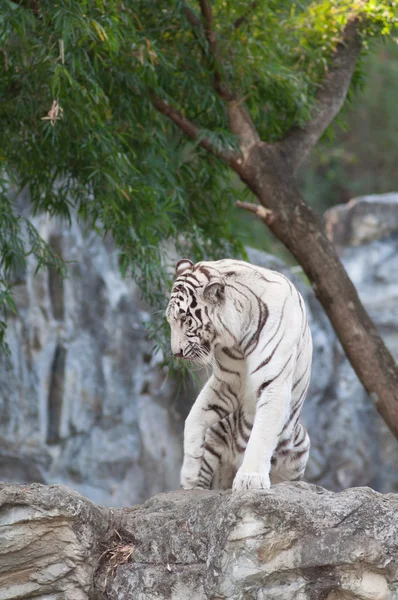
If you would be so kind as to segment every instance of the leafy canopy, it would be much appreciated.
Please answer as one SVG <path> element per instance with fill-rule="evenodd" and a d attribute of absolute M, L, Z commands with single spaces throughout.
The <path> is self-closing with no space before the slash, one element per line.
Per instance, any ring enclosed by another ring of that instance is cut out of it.
<path fill-rule="evenodd" d="M 91 227 L 112 234 L 119 248 L 122 272 L 131 272 L 153 305 L 164 305 L 164 261 L 161 243 L 171 238 L 182 253 L 187 246 L 193 259 L 243 251 L 230 226 L 231 201 L 248 192 L 233 179 L 224 163 L 189 141 L 151 103 L 153 94 L 170 103 L 198 125 L 205 136 L 220 147 L 233 146 L 237 143 L 229 132 L 225 107 L 214 89 L 214 63 L 201 22 L 199 3 L 179 0 L 40 0 L 16 2 L 1 0 L 0 23 L 0 309 L 12 308 L 12 275 L 32 253 L 37 256 L 39 265 L 63 265 L 29 223 L 25 222 L 11 202 L 8 189 L 29 186 L 32 208 L 69 219 L 74 211 Z M 280 139 L 294 123 L 302 124 L 309 118 L 317 90 L 345 24 L 352 16 L 361 15 L 361 32 L 366 44 L 377 34 L 390 35 L 397 26 L 397 2 L 382 0 L 326 0 L 310 2 L 303 0 L 215 0 L 211 2 L 220 52 L 220 69 L 229 86 L 243 98 L 264 141 Z M 5 317 L 0 322 L 0 345 L 3 341 Z"/>

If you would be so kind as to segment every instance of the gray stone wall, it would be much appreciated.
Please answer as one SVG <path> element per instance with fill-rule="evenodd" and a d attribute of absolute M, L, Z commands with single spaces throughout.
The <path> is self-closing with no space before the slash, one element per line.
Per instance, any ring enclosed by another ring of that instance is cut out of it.
<path fill-rule="evenodd" d="M 117 255 L 110 240 L 103 241 L 94 234 L 85 235 L 75 221 L 70 228 L 45 216 L 33 219 L 40 233 L 68 263 L 68 278 L 62 281 L 55 271 L 42 271 L 35 275 L 35 261 L 29 260 L 27 272 L 20 274 L 14 290 L 19 316 L 10 316 L 7 339 L 11 350 L 11 369 L 7 368 L 3 356 L 0 369 L 0 479 L 9 481 L 65 483 L 97 502 L 106 505 L 123 505 L 136 503 L 158 492 L 178 487 L 183 419 L 178 411 L 179 397 L 176 386 L 158 366 L 162 357 L 154 355 L 143 324 L 150 318 L 150 312 L 141 302 L 137 286 L 130 280 L 123 280 L 118 270 Z"/>

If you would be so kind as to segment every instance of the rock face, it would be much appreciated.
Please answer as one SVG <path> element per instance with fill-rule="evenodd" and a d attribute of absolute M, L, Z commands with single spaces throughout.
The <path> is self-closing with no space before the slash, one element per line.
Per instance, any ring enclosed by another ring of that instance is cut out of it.
<path fill-rule="evenodd" d="M 62 281 L 55 271 L 41 271 L 35 276 L 35 261 L 29 260 L 27 272 L 19 274 L 14 290 L 19 313 L 17 319 L 10 315 L 7 341 L 11 349 L 11 371 L 3 361 L 0 367 L 0 480 L 49 483 L 63 482 L 103 505 L 134 504 L 160 491 L 178 487 L 182 452 L 181 443 L 183 420 L 180 414 L 177 387 L 159 368 L 160 356 L 154 356 L 143 323 L 151 317 L 147 308 L 142 305 L 137 287 L 131 280 L 123 280 L 118 270 L 117 255 L 110 241 L 102 242 L 96 234 L 85 235 L 75 221 L 70 228 L 45 216 L 33 219 L 38 231 L 68 263 L 68 278 Z"/>
<path fill-rule="evenodd" d="M 389 193 L 391 194 L 373 195 L 356 198 L 344 205 L 338 205 L 328 210 L 325 215 L 326 232 L 329 238 L 337 247 L 358 246 L 374 240 L 386 237 L 393 233 L 398 233 L 398 193 Z"/>
<path fill-rule="evenodd" d="M 64 483 L 102 505 L 122 506 L 140 502 L 158 492 L 178 488 L 182 456 L 182 438 L 183 420 L 196 395 L 193 389 L 179 395 L 177 387 L 158 367 L 160 357 L 153 355 L 142 322 L 150 318 L 150 311 L 141 303 L 137 288 L 132 281 L 122 279 L 119 273 L 116 254 L 110 240 L 103 242 L 93 234 L 86 236 L 75 221 L 70 229 L 45 217 L 35 217 L 35 224 L 41 233 L 69 263 L 69 276 L 63 283 L 54 272 L 41 272 L 35 277 L 35 263 L 30 260 L 27 272 L 19 274 L 15 289 L 19 317 L 10 316 L 8 338 L 12 353 L 11 371 L 0 363 L 0 479 L 19 482 Z M 334 490 L 365 484 L 383 492 L 398 491 L 398 444 L 382 421 L 343 354 L 327 318 L 302 274 L 296 269 L 292 270 L 276 258 L 258 251 L 248 250 L 251 262 L 284 272 L 299 286 L 309 310 L 314 349 L 312 384 L 304 408 L 303 420 L 310 434 L 312 445 L 306 479 Z M 398 358 L 398 233 L 391 233 L 388 237 L 343 250 L 342 259 L 367 308 L 393 354 Z M 389 194 L 381 203 L 393 206 L 393 198 Z M 364 201 L 368 211 L 378 199 Z"/>
<path fill-rule="evenodd" d="M 128 509 L 100 509 L 80 495 L 61 486 L 0 486 L 0 598 L 10 600 L 30 599 L 36 597 L 60 600 L 201 600 L 393 600 L 398 597 L 398 497 L 392 494 L 384 496 L 366 488 L 351 489 L 334 494 L 312 484 L 278 484 L 270 491 L 236 494 L 198 491 L 161 494 L 141 505 Z"/>

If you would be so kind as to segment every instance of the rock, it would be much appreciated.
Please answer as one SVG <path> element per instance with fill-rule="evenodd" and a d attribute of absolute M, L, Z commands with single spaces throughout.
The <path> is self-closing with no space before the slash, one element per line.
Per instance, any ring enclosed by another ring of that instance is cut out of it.
<path fill-rule="evenodd" d="M 209 599 L 251 600 L 392 600 L 398 597 L 398 523 L 394 516 L 398 510 L 398 497 L 392 494 L 383 496 L 367 488 L 351 489 L 335 494 L 313 485 L 283 483 L 268 491 L 243 493 L 194 491 L 161 494 L 141 505 L 125 509 L 109 509 L 99 508 L 78 494 L 62 486 L 0 486 L 0 599 L 5 600 L 22 600 L 34 597 L 71 600 L 99 599 L 116 600 L 205 600 Z"/>
<path fill-rule="evenodd" d="M 356 198 L 343 205 L 338 205 L 325 212 L 325 227 L 328 237 L 337 247 L 358 246 L 377 239 L 381 239 L 393 233 L 398 233 L 398 193 L 373 195 Z"/>
<path fill-rule="evenodd" d="M 336 390 L 336 398 L 340 405 L 351 403 L 358 407 L 358 411 L 347 424 L 347 431 L 354 431 L 355 453 L 358 460 L 367 455 L 371 461 L 369 472 L 365 464 L 355 482 L 351 480 L 350 485 L 369 485 L 382 492 L 398 491 L 398 442 L 374 408 L 372 401 L 366 393 L 341 350 L 337 345 L 341 357 L 340 367 L 336 372 L 336 378 L 341 384 Z M 360 297 L 386 344 L 396 360 L 398 360 L 398 232 L 382 240 L 376 240 L 357 249 L 351 248 L 344 249 L 342 259 L 349 275 L 357 289 Z M 347 441 L 347 437 L 340 430 L 339 436 L 341 445 Z M 352 426 L 355 418 L 355 430 Z"/>
<path fill-rule="evenodd" d="M 0 358 L 0 476 L 7 481 L 65 483 L 103 505 L 120 505 L 140 502 L 155 493 L 179 486 L 179 466 L 182 460 L 182 428 L 185 415 L 184 397 L 164 370 L 158 368 L 163 356 L 154 355 L 143 323 L 150 319 L 150 309 L 142 303 L 137 287 L 131 279 L 122 279 L 118 267 L 117 252 L 109 239 L 103 241 L 94 233 L 86 234 L 74 219 L 70 227 L 43 215 L 31 219 L 39 232 L 68 263 L 68 277 L 63 282 L 55 271 L 42 271 L 35 275 L 36 262 L 29 257 L 26 273 L 19 273 L 13 288 L 19 316 L 9 315 L 7 340 L 11 350 L 11 369 L 7 368 L 4 357 Z"/>
<path fill-rule="evenodd" d="M 36 447 L 33 453 L 26 448 L 24 449 L 4 439 L 0 439 L 1 454 L 0 455 L 0 481 L 14 482 L 39 483 L 45 483 L 45 479 L 44 472 L 50 467 L 50 458 L 44 450 L 41 454 Z"/>
<path fill-rule="evenodd" d="M 42 486 L 37 484 L 27 487 L 20 485 L 0 485 L 0 600 L 6 600 L 40 598 L 44 599 L 87 600 L 91 588 L 96 564 L 95 560 L 101 552 L 100 541 L 106 538 L 109 518 L 106 512 L 92 504 L 86 499 L 62 486 Z"/>

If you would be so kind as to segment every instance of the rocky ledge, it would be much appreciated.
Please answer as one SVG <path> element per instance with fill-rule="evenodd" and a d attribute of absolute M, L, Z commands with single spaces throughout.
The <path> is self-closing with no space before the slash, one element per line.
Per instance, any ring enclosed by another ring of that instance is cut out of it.
<path fill-rule="evenodd" d="M 224 599 L 265 600 L 391 600 L 398 598 L 398 495 L 383 495 L 366 488 L 354 488 L 335 493 L 310 484 L 279 484 L 269 491 L 238 494 L 199 491 L 187 492 L 180 491 L 158 495 L 141 505 L 123 509 L 101 508 L 64 486 L 22 485 L 0 485 L 0 600 L 43 598 L 47 600 L 143 600 L 166 599 L 181 600 Z"/>

